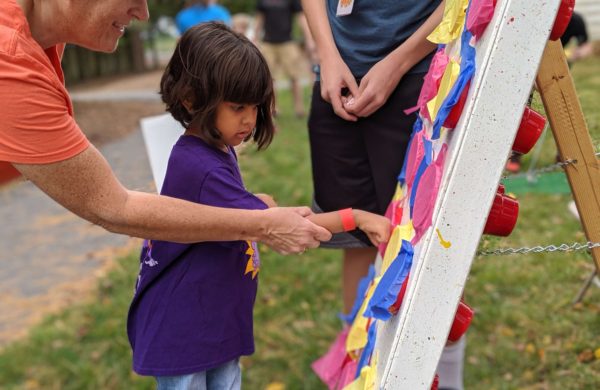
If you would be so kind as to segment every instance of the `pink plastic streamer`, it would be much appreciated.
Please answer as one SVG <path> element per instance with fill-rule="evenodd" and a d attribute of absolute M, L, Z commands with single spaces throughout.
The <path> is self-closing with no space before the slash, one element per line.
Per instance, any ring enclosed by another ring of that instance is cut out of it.
<path fill-rule="evenodd" d="M 311 366 L 313 370 L 322 381 L 328 386 L 329 390 L 334 390 L 342 378 L 345 368 L 344 364 L 347 356 L 346 347 L 346 341 L 350 327 L 345 327 L 340 333 L 326 354 L 314 362 L 313 362 Z"/>
<path fill-rule="evenodd" d="M 416 106 L 410 109 L 404 111 L 407 115 L 426 107 L 427 103 L 436 96 L 438 91 L 440 82 L 446 67 L 449 61 L 449 58 L 444 51 L 444 47 L 440 47 L 433 58 L 428 72 L 424 78 L 424 83 Z M 430 117 L 427 109 L 423 109 L 420 114 L 425 118 L 430 119 Z"/>
<path fill-rule="evenodd" d="M 432 216 L 436 199 L 438 194 L 448 145 L 444 144 L 441 149 L 436 161 L 428 167 L 423 174 L 416 192 L 416 199 L 413 211 L 413 222 L 415 233 L 412 243 L 414 245 L 420 240 L 432 223 Z"/>
<path fill-rule="evenodd" d="M 468 11 L 466 22 L 466 28 L 472 33 L 476 40 L 478 40 L 484 32 L 493 17 L 496 0 L 472 0 L 471 1 Z"/>

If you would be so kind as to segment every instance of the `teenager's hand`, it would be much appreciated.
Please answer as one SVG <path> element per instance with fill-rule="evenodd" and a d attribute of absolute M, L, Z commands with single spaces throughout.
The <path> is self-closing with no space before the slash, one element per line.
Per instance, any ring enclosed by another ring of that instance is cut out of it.
<path fill-rule="evenodd" d="M 315 248 L 319 246 L 321 241 L 328 241 L 331 237 L 331 233 L 326 229 L 316 225 L 304 217 L 312 214 L 312 211 L 307 207 L 275 207 L 263 211 L 266 223 L 267 231 L 260 241 L 282 254 L 301 253 L 310 248 Z"/>
<path fill-rule="evenodd" d="M 367 234 L 372 243 L 376 246 L 389 240 L 392 227 L 389 219 L 383 216 L 361 210 L 353 209 L 353 214 L 357 227 Z"/>
<path fill-rule="evenodd" d="M 361 80 L 359 85 L 357 94 L 352 94 L 353 96 L 346 101 L 343 106 L 346 112 L 357 117 L 368 117 L 386 103 L 390 95 L 394 91 L 403 75 L 388 56 L 374 65 Z"/>
<path fill-rule="evenodd" d="M 338 55 L 333 55 L 326 59 L 322 59 L 320 67 L 320 77 L 321 95 L 323 99 L 331 104 L 336 115 L 348 121 L 357 121 L 357 115 L 348 112 L 344 107 L 342 93 L 342 89 L 347 88 L 350 94 L 356 96 L 358 92 L 358 86 L 354 77 L 348 67 Z"/>
<path fill-rule="evenodd" d="M 268 208 L 277 207 L 277 203 L 276 202 L 272 196 L 264 193 L 256 193 L 258 194 L 254 194 L 254 195 L 266 204 Z"/>

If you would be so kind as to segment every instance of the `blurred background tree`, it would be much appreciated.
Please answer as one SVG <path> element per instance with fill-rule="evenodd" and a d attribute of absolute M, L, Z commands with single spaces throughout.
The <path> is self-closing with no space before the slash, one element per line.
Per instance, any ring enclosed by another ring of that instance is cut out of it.
<path fill-rule="evenodd" d="M 223 0 L 219 2 L 224 6 L 233 14 L 241 12 L 252 14 L 255 12 L 256 4 L 256 0 Z"/>

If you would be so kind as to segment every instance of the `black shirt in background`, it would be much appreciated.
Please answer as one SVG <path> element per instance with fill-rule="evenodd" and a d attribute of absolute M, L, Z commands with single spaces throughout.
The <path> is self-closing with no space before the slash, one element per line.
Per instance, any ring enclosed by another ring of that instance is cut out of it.
<path fill-rule="evenodd" d="M 293 18 L 295 14 L 302 11 L 300 0 L 258 0 L 257 7 L 257 11 L 264 15 L 264 36 L 263 41 L 269 43 L 284 43 L 292 40 L 292 32 Z"/>
<path fill-rule="evenodd" d="M 574 12 L 570 21 L 565 31 L 561 37 L 561 42 L 564 47 L 570 42 L 572 38 L 575 38 L 578 46 L 582 45 L 584 43 L 588 42 L 588 35 L 585 23 L 581 15 Z"/>

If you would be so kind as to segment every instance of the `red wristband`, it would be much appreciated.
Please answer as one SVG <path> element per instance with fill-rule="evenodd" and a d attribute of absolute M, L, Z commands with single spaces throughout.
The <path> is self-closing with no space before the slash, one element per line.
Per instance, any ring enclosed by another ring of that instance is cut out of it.
<path fill-rule="evenodd" d="M 356 229 L 356 225 L 353 214 L 352 209 L 353 208 L 348 208 L 337 211 L 340 215 L 342 224 L 344 231 L 351 231 Z"/>

